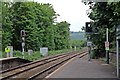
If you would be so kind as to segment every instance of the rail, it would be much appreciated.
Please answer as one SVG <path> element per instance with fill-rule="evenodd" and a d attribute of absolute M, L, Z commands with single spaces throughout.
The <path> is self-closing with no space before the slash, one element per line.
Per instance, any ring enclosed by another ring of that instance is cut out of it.
<path fill-rule="evenodd" d="M 41 60 L 39 60 L 29 63 L 23 65 L 10 69 L 6 70 L 1 72 L 0 74 L 2 74 L 1 80 L 5 79 L 14 78 L 22 78 L 20 77 L 26 78 L 30 80 L 31 79 L 33 79 L 40 75 L 40 78 L 44 78 L 46 76 L 51 72 L 62 65 L 63 63 L 69 60 L 74 57 L 79 56 L 77 55 L 81 55 L 86 52 L 84 52 L 78 53 L 78 51 L 76 55 L 75 53 L 77 52 L 70 52 L 67 54 L 61 54 L 54 56 L 45 58 Z M 27 75 L 24 74 L 28 73 L 27 74 Z M 41 75 L 45 75 L 43 76 L 41 76 Z"/>

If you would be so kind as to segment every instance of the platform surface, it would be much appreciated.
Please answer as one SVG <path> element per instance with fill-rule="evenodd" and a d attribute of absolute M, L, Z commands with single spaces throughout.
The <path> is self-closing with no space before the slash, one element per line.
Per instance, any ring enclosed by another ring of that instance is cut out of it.
<path fill-rule="evenodd" d="M 87 60 L 87 56 L 85 56 L 82 58 L 77 57 L 69 61 L 64 65 L 62 66 L 58 69 L 52 73 L 48 76 L 45 78 L 116 78 L 115 69 L 113 66 L 107 64 L 103 61 L 98 60 L 96 59 L 92 59 L 91 62 L 88 62 Z"/>

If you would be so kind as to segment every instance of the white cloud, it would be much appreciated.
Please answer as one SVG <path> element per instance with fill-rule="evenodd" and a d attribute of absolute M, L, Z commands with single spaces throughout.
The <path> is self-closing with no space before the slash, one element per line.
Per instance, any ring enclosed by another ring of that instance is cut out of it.
<path fill-rule="evenodd" d="M 91 20 L 87 17 L 86 12 L 87 8 L 88 10 L 88 6 L 84 5 L 81 1 L 82 0 L 33 0 L 41 3 L 48 3 L 52 4 L 55 10 L 59 15 L 60 13 L 60 15 L 57 19 L 58 22 L 62 21 L 66 21 L 70 23 L 71 24 L 70 29 L 70 31 L 80 31 L 82 27 L 83 26 L 84 26 L 86 21 L 90 21 Z"/>

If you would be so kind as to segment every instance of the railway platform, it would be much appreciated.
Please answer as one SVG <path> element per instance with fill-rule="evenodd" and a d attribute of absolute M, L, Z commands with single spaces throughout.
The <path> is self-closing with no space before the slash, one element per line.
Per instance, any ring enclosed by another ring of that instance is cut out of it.
<path fill-rule="evenodd" d="M 112 65 L 107 64 L 103 61 L 95 59 L 92 59 L 91 62 L 88 62 L 87 59 L 88 56 L 87 55 L 81 58 L 79 56 L 69 61 L 65 64 L 46 77 L 47 78 L 101 78 L 103 79 L 101 80 L 105 80 L 103 78 L 107 79 L 107 80 L 116 79 L 114 80 L 119 80 L 116 76 L 116 71 L 115 67 L 111 66 Z"/>
<path fill-rule="evenodd" d="M 19 58 L 15 57 L 9 57 L 7 58 L 1 58 L 0 61 L 0 71 L 1 71 L 15 67 L 23 64 L 31 62 L 31 61 Z"/>

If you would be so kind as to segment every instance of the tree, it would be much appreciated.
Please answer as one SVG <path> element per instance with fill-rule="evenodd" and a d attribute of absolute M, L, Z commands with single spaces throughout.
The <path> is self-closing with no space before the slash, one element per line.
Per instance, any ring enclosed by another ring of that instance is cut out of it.
<path fill-rule="evenodd" d="M 12 9 L 13 7 L 13 11 L 12 13 L 14 14 L 13 19 L 13 26 L 14 24 L 13 28 L 15 29 L 14 32 L 17 35 L 13 35 L 14 39 L 13 37 L 13 45 L 15 46 L 19 46 L 14 48 L 20 50 L 20 46 L 21 40 L 19 34 L 20 36 L 20 32 L 23 28 L 26 32 L 25 41 L 26 45 L 26 49 L 34 48 L 32 49 L 36 50 L 39 50 L 40 47 L 46 47 L 44 46 L 48 47 L 49 40 L 48 39 L 50 38 L 46 37 L 51 35 L 46 33 L 50 31 L 47 30 L 50 30 L 49 27 L 52 28 L 53 26 L 52 27 L 55 17 L 56 19 L 56 15 L 55 12 L 53 8 L 50 4 L 44 4 L 29 2 L 23 2 L 25 3 L 19 2 L 15 2 L 17 3 L 13 4 Z M 52 45 L 54 45 L 54 42 L 53 44 L 49 43 Z M 46 41 L 47 39 L 48 41 L 48 42 Z M 49 48 L 51 48 L 50 46 Z M 53 39 L 54 41 L 54 38 Z M 15 41 L 16 40 L 18 41 Z"/>
<path fill-rule="evenodd" d="M 3 32 L 5 31 L 3 39 L 4 40 L 3 44 L 4 46 L 8 45 L 12 45 L 15 51 L 16 50 L 21 50 L 21 39 L 20 32 L 21 30 L 25 30 L 25 50 L 31 49 L 35 50 L 39 50 L 40 47 L 48 47 L 49 50 L 60 49 L 66 48 L 68 47 L 69 29 L 69 23 L 68 23 L 65 21 L 62 22 L 57 24 L 57 25 L 54 24 L 54 20 L 56 19 L 58 15 L 54 10 L 52 5 L 50 4 L 45 4 L 34 2 L 15 2 L 9 5 L 11 6 L 8 7 L 4 6 L 5 8 L 3 12 L 8 18 L 4 18 L 4 16 L 3 15 L 4 20 L 3 25 Z M 54 39 L 57 38 L 58 38 L 59 36 L 59 39 Z M 9 13 L 11 14 L 6 14 Z M 8 40 L 6 39 L 9 38 Z M 5 22 L 6 21 L 8 22 Z"/>
<path fill-rule="evenodd" d="M 116 32 L 115 28 L 118 24 L 120 21 L 119 16 L 120 18 L 120 9 L 119 5 L 120 7 L 120 2 L 91 2 L 87 1 L 89 2 L 85 2 L 85 4 L 90 6 L 91 11 L 88 15 L 90 18 L 91 19 L 95 22 L 97 23 L 97 27 L 99 27 L 99 34 L 95 35 L 93 35 L 95 34 L 91 35 L 93 43 L 97 46 L 98 50 L 99 49 L 105 50 L 104 42 L 106 41 L 106 34 L 105 36 L 106 30 L 104 29 L 109 28 L 109 36 L 110 48 L 114 48 L 115 46 L 115 42 Z"/>
<path fill-rule="evenodd" d="M 12 17 L 9 7 L 10 7 L 10 3 L 2 2 L 2 30 L 3 28 L 2 33 L 2 45 L 3 43 L 2 47 L 4 51 L 5 47 L 7 47 L 9 45 L 10 47 L 12 40 L 13 31 L 14 29 L 12 27 L 11 17 Z M 9 13 L 8 14 L 8 12 L 9 12 Z"/>
<path fill-rule="evenodd" d="M 70 35 L 69 28 L 70 24 L 65 21 L 63 21 L 61 22 L 56 24 L 55 38 L 55 48 L 58 49 L 64 49 L 68 48 L 69 44 L 68 46 L 69 40 L 69 33 Z"/>

